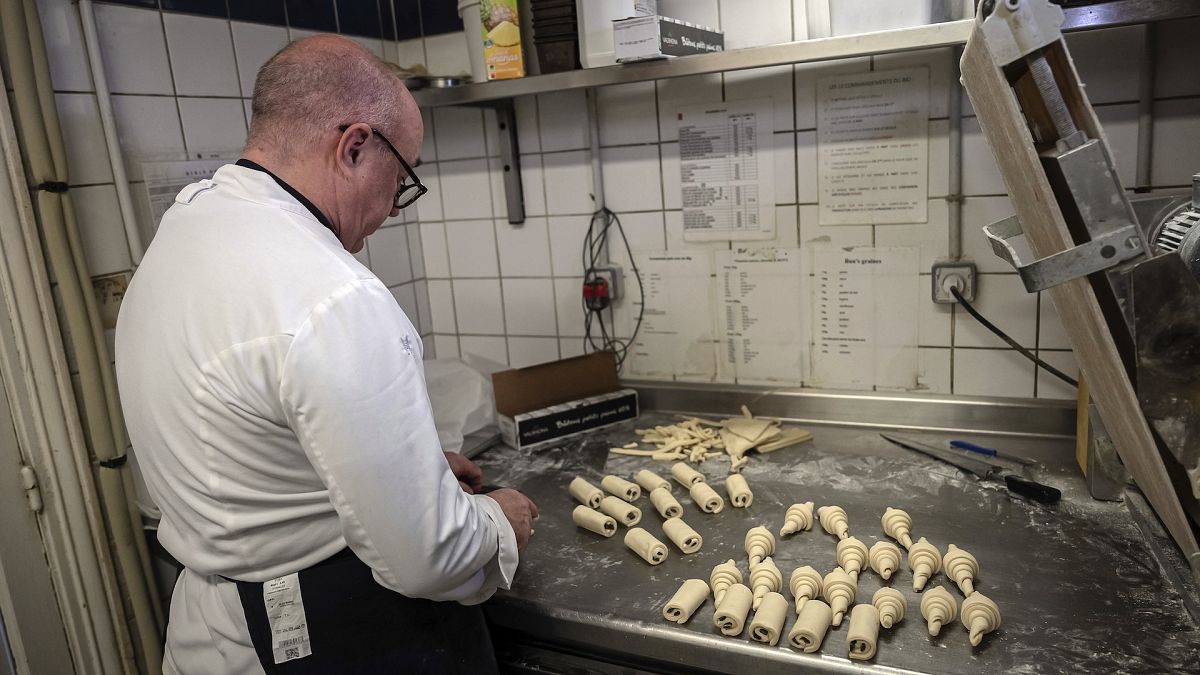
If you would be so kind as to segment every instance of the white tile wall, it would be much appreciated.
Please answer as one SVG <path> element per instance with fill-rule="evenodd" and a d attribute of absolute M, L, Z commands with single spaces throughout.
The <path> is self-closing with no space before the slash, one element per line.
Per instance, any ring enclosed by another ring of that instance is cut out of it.
<path fill-rule="evenodd" d="M 654 82 L 640 82 L 636 83 L 602 87 L 597 90 L 598 119 L 601 144 L 605 146 L 655 142 L 659 140 L 657 124 L 657 107 Z"/>
<path fill-rule="evenodd" d="M 100 185 L 71 189 L 78 225 L 89 273 L 98 276 L 128 270 L 131 264 L 115 189 L 112 185 Z"/>
<path fill-rule="evenodd" d="M 95 8 L 98 38 L 110 90 L 115 93 L 175 95 L 168 58 L 160 12 L 114 5 L 98 4 Z"/>
<path fill-rule="evenodd" d="M 583 333 L 584 314 L 582 304 L 582 276 L 572 278 L 555 278 L 553 281 L 555 296 L 557 327 L 560 336 L 582 337 Z"/>
<path fill-rule="evenodd" d="M 491 183 L 487 158 L 447 161 L 439 161 L 440 186 L 443 197 L 442 204 L 445 220 L 490 218 L 494 216 L 491 193 Z M 446 148 L 444 142 L 439 144 L 439 152 L 444 155 Z M 422 198 L 417 204 L 419 208 L 426 198 Z"/>
<path fill-rule="evenodd" d="M 60 94 L 55 97 L 67 154 L 70 183 L 75 185 L 113 182 L 112 173 L 99 116 L 96 96 L 92 94 Z"/>
<path fill-rule="evenodd" d="M 547 212 L 550 216 L 588 214 L 593 212 L 595 208 L 591 195 L 593 188 L 591 171 L 590 152 L 580 151 L 552 153 L 543 156 L 543 164 L 545 172 L 545 185 Z"/>
<path fill-rule="evenodd" d="M 174 78 L 176 93 L 181 96 L 240 96 L 241 92 L 229 21 L 221 19 L 180 14 L 171 12 L 162 15 Z"/>
<path fill-rule="evenodd" d="M 953 355 L 953 350 L 946 348 L 927 348 L 923 347 L 918 349 L 918 385 L 924 392 L 939 394 L 952 394 L 951 377 L 951 367 Z"/>
<path fill-rule="evenodd" d="M 1036 344 L 1037 296 L 1026 292 L 1017 274 L 988 274 L 977 277 L 978 283 L 977 298 L 973 305 L 978 311 L 1023 346 L 1031 348 Z M 1005 348 L 1006 344 L 964 311 L 955 311 L 955 346 Z"/>
<path fill-rule="evenodd" d="M 483 358 L 502 365 L 508 365 L 507 345 L 504 337 L 464 335 L 459 338 L 459 349 L 464 357 L 470 355 Z"/>
<path fill-rule="evenodd" d="M 429 37 L 424 40 L 425 44 L 426 63 L 430 73 L 437 75 L 469 75 L 471 70 L 464 34 L 459 32 Z"/>
<path fill-rule="evenodd" d="M 1014 350 L 984 349 L 953 349 L 953 393 L 962 395 L 1018 397 L 1028 398 L 1034 396 L 1034 364 Z"/>
<path fill-rule="evenodd" d="M 538 100 L 540 139 L 541 149 L 546 152 L 582 149 L 590 146 L 587 103 L 583 89 L 575 89 L 539 95 Z"/>
<path fill-rule="evenodd" d="M 93 91 L 89 66 L 84 50 L 81 24 L 75 4 L 69 0 L 38 0 L 37 6 L 43 30 L 53 86 L 56 91 Z"/>
<path fill-rule="evenodd" d="M 437 159 L 442 160 L 483 157 L 487 155 L 485 144 L 482 113 L 479 108 L 452 106 L 432 109 L 433 124 L 438 142 Z"/>
<path fill-rule="evenodd" d="M 241 101 L 237 99 L 203 98 L 182 98 L 178 99 L 180 116 L 183 126 L 185 144 L 189 153 L 216 152 L 220 151 L 237 153 L 245 145 L 246 129 L 244 108 Z"/>
<path fill-rule="evenodd" d="M 125 160 L 128 175 L 131 180 L 142 180 L 141 162 L 148 161 L 186 158 L 183 134 L 177 101 L 171 97 L 141 96 L 113 96 L 111 100 L 119 140 Z"/>
<path fill-rule="evenodd" d="M 749 70 L 735 71 L 724 74 L 725 100 L 734 101 L 759 98 L 770 98 L 773 103 L 774 113 L 774 131 L 781 131 L 795 129 L 795 107 L 793 103 L 793 68 L 789 65 Z"/>
<path fill-rule="evenodd" d="M 407 225 L 393 225 L 379 230 L 369 238 L 370 254 L 370 262 L 373 270 L 384 284 L 390 286 L 409 283 L 414 279 L 412 266 L 410 258 Z"/>
<path fill-rule="evenodd" d="M 658 145 L 645 145 L 604 148 L 600 152 L 606 207 L 618 212 L 655 210 L 660 212 L 663 208 L 663 198 L 661 184 L 661 167 L 659 162 Z"/>
<path fill-rule="evenodd" d="M 571 276 L 583 276 L 582 252 L 584 239 L 590 222 L 590 216 L 573 216 L 555 217 L 548 218 L 548 225 L 553 275 L 558 277 Z"/>
<path fill-rule="evenodd" d="M 430 278 L 449 278 L 451 275 L 446 235 L 445 224 L 438 222 L 421 222 L 419 226 L 422 248 L 422 258 L 426 275 Z"/>
<path fill-rule="evenodd" d="M 657 82 L 659 137 L 661 141 L 678 141 L 678 128 L 677 115 L 680 107 L 723 102 L 722 77 L 719 73 L 676 78 Z"/>
<path fill-rule="evenodd" d="M 433 335 L 433 341 L 434 347 L 433 352 L 437 358 L 458 358 L 460 355 L 460 350 L 458 337 L 453 335 Z"/>
<path fill-rule="evenodd" d="M 1077 390 L 1039 366 L 1037 372 L 1037 398 L 1065 399 L 1073 400 L 1077 398 Z M 1040 351 L 1038 357 L 1071 378 L 1078 380 L 1079 376 L 1079 367 L 1072 351 Z"/>
<path fill-rule="evenodd" d="M 252 96 L 256 76 L 258 71 L 267 60 L 288 43 L 287 29 L 279 26 L 269 26 L 246 22 L 232 21 L 231 27 L 241 95 L 247 97 Z"/>
<path fill-rule="evenodd" d="M 521 368 L 557 360 L 559 356 L 559 338 L 531 337 L 509 337 L 508 342 L 509 365 L 514 368 Z"/>
<path fill-rule="evenodd" d="M 505 335 L 505 327 L 500 284 L 498 279 L 456 279 L 452 281 L 457 324 L 459 333 L 472 334 Z"/>
<path fill-rule="evenodd" d="M 452 221 L 445 223 L 451 273 L 455 278 L 472 277 L 486 277 L 493 278 L 499 276 L 498 256 L 493 221 L 489 219 L 469 221 Z"/>
<path fill-rule="evenodd" d="M 533 279 L 518 278 L 503 280 L 503 299 L 506 325 L 509 334 L 532 336 L 557 336 L 557 323 L 553 284 L 551 279 Z"/>
<path fill-rule="evenodd" d="M 1140 61 L 1144 50 L 1145 26 L 1129 26 L 1095 31 L 1083 31 L 1066 34 L 1066 43 L 1076 66 L 1080 81 L 1086 86 L 1087 95 L 1093 105 L 1106 103 L 1136 101 L 1138 97 Z"/>
<path fill-rule="evenodd" d="M 449 280 L 439 280 L 429 279 L 428 284 L 428 294 L 430 306 L 431 325 L 433 332 L 452 334 L 458 332 L 452 284 Z"/>
<path fill-rule="evenodd" d="M 497 220 L 495 224 L 500 266 L 500 274 L 505 277 L 548 277 L 552 276 L 548 222 L 546 218 L 527 218 L 523 225 L 513 225 L 504 220 Z"/>

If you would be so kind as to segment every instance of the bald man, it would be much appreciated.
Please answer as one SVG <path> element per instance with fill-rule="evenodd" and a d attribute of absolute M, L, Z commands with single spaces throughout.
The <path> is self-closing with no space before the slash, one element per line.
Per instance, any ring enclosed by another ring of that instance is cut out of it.
<path fill-rule="evenodd" d="M 130 437 L 150 494 L 162 512 L 158 540 L 184 567 L 172 597 L 163 670 L 190 675 L 252 673 L 495 672 L 496 664 L 479 604 L 512 580 L 537 509 L 523 494 L 505 488 L 480 495 L 482 475 L 468 459 L 441 451 L 424 382 L 421 339 L 386 287 L 353 256 L 367 236 L 425 192 L 415 173 L 423 132 L 419 109 L 401 82 L 374 56 L 348 39 L 319 35 L 293 43 L 268 60 L 256 78 L 250 134 L 241 160 L 184 189 L 166 214 L 123 301 L 116 336 L 117 376 Z"/>

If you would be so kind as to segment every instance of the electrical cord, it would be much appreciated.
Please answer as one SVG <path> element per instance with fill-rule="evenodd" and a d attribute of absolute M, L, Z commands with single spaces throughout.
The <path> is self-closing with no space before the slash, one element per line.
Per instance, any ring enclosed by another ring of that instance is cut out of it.
<path fill-rule="evenodd" d="M 586 299 L 581 299 L 585 317 L 584 326 L 584 351 L 613 351 L 619 373 L 640 330 L 644 315 L 644 302 L 639 303 L 638 314 L 631 334 L 626 340 L 616 336 L 616 325 L 611 301 L 598 308 L 590 307 Z M 585 285 L 598 278 L 598 269 L 604 266 L 604 246 L 614 225 L 629 259 L 633 276 L 637 283 L 640 298 L 644 297 L 643 292 L 643 282 L 625 232 L 617 214 L 606 208 L 602 208 L 593 214 L 583 243 L 582 258 Z M 608 326 L 605 322 L 605 309 L 609 314 Z M 599 331 L 599 344 L 594 333 L 597 327 Z"/>
<path fill-rule="evenodd" d="M 1077 381 L 1039 358 L 988 320 L 973 307 L 962 295 L 957 286 L 951 286 L 949 290 L 954 297 L 963 308 L 982 325 L 1008 344 L 1019 353 L 1039 366 L 1052 375 L 1074 387 L 1078 387 Z"/>

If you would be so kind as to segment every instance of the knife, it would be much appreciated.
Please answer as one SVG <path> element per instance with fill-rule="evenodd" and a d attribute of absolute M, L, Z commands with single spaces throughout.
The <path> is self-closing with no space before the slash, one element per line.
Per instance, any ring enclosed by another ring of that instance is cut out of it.
<path fill-rule="evenodd" d="M 1043 504 L 1052 504 L 1061 500 L 1061 490 L 1035 482 L 1005 471 L 1000 467 L 979 459 L 961 455 L 938 447 L 915 440 L 887 434 L 880 434 L 884 439 L 901 447 L 932 457 L 973 475 L 980 479 L 1003 483 L 1010 492 L 1026 497 Z"/>

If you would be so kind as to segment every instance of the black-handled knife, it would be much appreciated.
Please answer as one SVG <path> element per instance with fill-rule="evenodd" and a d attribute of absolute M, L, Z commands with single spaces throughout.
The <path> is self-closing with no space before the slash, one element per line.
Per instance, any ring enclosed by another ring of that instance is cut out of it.
<path fill-rule="evenodd" d="M 1003 483 L 1010 492 L 1044 504 L 1053 504 L 1061 500 L 1061 490 L 1026 479 L 985 461 L 966 456 L 916 440 L 889 434 L 880 434 L 884 439 L 901 447 L 932 457 L 976 476 L 980 479 Z"/>

